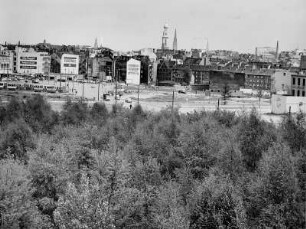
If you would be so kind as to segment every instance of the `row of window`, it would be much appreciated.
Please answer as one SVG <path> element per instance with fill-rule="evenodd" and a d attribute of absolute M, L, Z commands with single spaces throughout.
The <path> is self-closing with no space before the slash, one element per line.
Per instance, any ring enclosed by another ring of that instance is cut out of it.
<path fill-rule="evenodd" d="M 305 97 L 305 91 L 303 90 L 292 90 L 292 96 L 300 96 Z"/>
<path fill-rule="evenodd" d="M 1 69 L 8 69 L 9 67 L 9 63 L 1 63 L 0 67 L 1 65 Z"/>
<path fill-rule="evenodd" d="M 268 89 L 270 88 L 266 85 L 260 84 L 248 84 L 250 85 L 246 85 L 253 88 L 259 88 Z"/>
<path fill-rule="evenodd" d="M 295 78 L 293 77 L 292 81 L 292 85 L 303 86 L 305 86 L 306 81 L 305 83 L 306 79 L 305 78 L 301 79 L 303 78 Z M 302 85 L 301 83 L 302 81 Z"/>
<path fill-rule="evenodd" d="M 254 75 L 255 76 L 251 75 L 247 75 L 249 76 L 247 77 L 251 79 L 252 78 L 258 79 L 262 79 L 267 78 L 266 76 Z"/>
<path fill-rule="evenodd" d="M 264 83 L 265 82 L 269 83 L 269 81 L 259 80 L 249 80 L 249 82 L 260 82 Z"/>

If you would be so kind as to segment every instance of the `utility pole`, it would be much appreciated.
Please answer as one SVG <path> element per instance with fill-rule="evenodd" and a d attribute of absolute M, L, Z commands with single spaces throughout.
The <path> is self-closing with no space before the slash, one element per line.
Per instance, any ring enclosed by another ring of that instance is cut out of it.
<path fill-rule="evenodd" d="M 83 80 L 82 84 L 83 82 L 82 91 L 82 103 L 84 99 L 84 88 L 85 80 Z"/>
<path fill-rule="evenodd" d="M 115 104 L 117 107 L 117 97 L 116 99 L 117 93 L 117 84 L 116 69 L 116 60 L 114 60 L 114 71 L 112 72 L 114 72 L 115 86 Z"/>
<path fill-rule="evenodd" d="M 138 86 L 138 106 L 139 104 L 139 96 L 140 92 L 139 94 L 140 90 L 140 83 Z"/>

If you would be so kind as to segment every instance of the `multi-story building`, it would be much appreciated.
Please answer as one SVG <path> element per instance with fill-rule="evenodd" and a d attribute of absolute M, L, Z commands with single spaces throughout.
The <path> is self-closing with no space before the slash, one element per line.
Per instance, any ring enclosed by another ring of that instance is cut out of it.
<path fill-rule="evenodd" d="M 5 49 L 0 48 L 0 74 L 6 75 L 7 74 L 11 74 L 13 71 L 13 53 L 8 50 L 3 50 Z"/>
<path fill-rule="evenodd" d="M 222 92 L 225 88 L 226 87 L 230 90 L 238 90 L 246 84 L 246 77 L 244 73 L 240 72 L 231 71 L 219 70 L 210 70 L 209 73 L 209 87 L 211 91 L 213 91 Z"/>
<path fill-rule="evenodd" d="M 294 74 L 294 73 L 288 70 L 282 69 L 275 69 L 274 73 L 271 76 L 271 91 L 272 93 L 281 94 L 290 94 L 291 92 L 291 75 Z"/>
<path fill-rule="evenodd" d="M 200 66 L 191 66 L 191 69 L 194 80 L 193 79 L 193 84 L 196 85 L 209 85 L 209 79 L 210 81 L 209 72 L 210 74 L 209 69 L 208 69 L 204 66 L 198 65 Z"/>
<path fill-rule="evenodd" d="M 161 61 L 157 66 L 157 80 L 156 84 L 159 85 L 163 85 L 169 83 L 168 81 L 172 81 L 172 69 L 176 62 L 172 61 L 161 60 Z"/>
<path fill-rule="evenodd" d="M 272 78 L 271 80 L 272 74 L 272 72 L 265 72 L 256 71 L 252 72 L 249 72 L 245 74 L 245 88 L 248 88 L 256 90 L 260 90 L 271 91 L 271 84 Z"/>
<path fill-rule="evenodd" d="M 131 57 L 132 56 L 124 56 L 122 55 L 115 58 L 115 62 L 116 78 L 120 81 L 126 81 L 126 76 L 127 62 L 132 58 L 141 62 L 140 71 L 140 83 L 143 84 L 148 84 L 154 82 L 156 78 L 154 68 L 154 63 L 156 62 L 152 62 L 149 56 L 139 55 Z"/>
<path fill-rule="evenodd" d="M 69 54 L 63 54 L 61 57 L 61 68 L 60 73 L 63 74 L 71 74 L 78 75 L 79 69 L 79 55 Z"/>
<path fill-rule="evenodd" d="M 34 49 L 30 48 L 25 50 L 26 49 L 22 49 L 16 48 L 16 69 L 17 73 L 28 74 L 44 74 L 46 75 L 50 73 L 50 69 L 51 59 L 50 55 L 46 52 L 35 52 Z"/>
<path fill-rule="evenodd" d="M 292 90 L 291 93 L 292 96 L 300 96 L 305 97 L 306 85 L 306 74 L 294 74 L 292 75 L 291 90 Z"/>
<path fill-rule="evenodd" d="M 301 58 L 300 65 L 300 69 L 305 71 L 306 69 L 306 55 L 302 55 Z"/>

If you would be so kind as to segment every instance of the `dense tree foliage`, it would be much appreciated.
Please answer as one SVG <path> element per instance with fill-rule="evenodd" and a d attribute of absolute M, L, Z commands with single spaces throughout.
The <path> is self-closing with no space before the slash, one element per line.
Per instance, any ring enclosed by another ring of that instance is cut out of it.
<path fill-rule="evenodd" d="M 61 113 L 54 112 L 43 97 L 37 95 L 23 100 L 13 98 L 7 105 L 0 108 L 0 228 L 146 228 L 150 229 L 165 228 L 305 228 L 306 200 L 306 130 L 304 114 L 286 116 L 280 125 L 276 125 L 262 121 L 254 109 L 250 114 L 235 115 L 234 113 L 218 110 L 214 112 L 196 112 L 188 114 L 180 114 L 177 109 L 168 108 L 156 113 L 145 112 L 139 104 L 132 109 L 127 109 L 115 104 L 109 112 L 104 103 L 96 103 L 90 107 L 86 103 L 67 101 L 64 105 Z"/>

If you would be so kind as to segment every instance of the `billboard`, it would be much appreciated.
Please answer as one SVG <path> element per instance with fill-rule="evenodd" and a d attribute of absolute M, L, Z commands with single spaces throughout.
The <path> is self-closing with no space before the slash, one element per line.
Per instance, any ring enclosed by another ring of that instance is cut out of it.
<path fill-rule="evenodd" d="M 140 83 L 140 73 L 141 65 L 140 61 L 138 61 L 134 59 L 130 59 L 127 63 L 126 74 L 126 83 L 129 84 L 134 84 L 139 85 Z"/>

